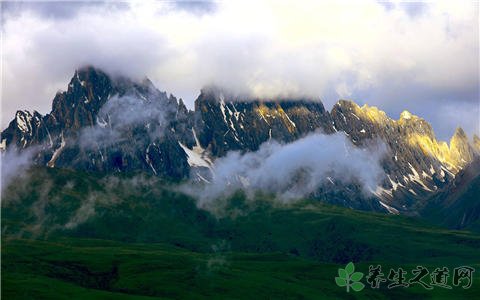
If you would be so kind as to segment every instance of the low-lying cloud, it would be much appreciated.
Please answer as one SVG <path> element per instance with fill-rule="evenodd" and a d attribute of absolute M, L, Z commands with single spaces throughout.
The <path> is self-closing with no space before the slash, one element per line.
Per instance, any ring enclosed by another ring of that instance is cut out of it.
<path fill-rule="evenodd" d="M 179 186 L 166 184 L 162 179 L 144 174 L 131 177 L 109 175 L 101 178 L 76 176 L 65 178 L 57 175 L 52 177 L 44 169 L 37 172 L 25 172 L 31 163 L 34 152 L 7 152 L 2 154 L 2 188 L 9 188 L 2 191 L 2 205 L 9 208 L 23 203 L 17 202 L 32 198 L 34 202 L 22 208 L 35 218 L 26 230 L 36 235 L 48 234 L 57 230 L 73 230 L 95 217 L 101 217 L 107 211 L 122 211 L 121 205 L 127 199 L 133 199 L 131 203 L 150 201 L 161 206 L 162 201 L 171 201 L 167 197 L 174 197 L 174 192 L 180 191 L 193 197 L 199 208 L 207 210 L 217 216 L 227 215 L 234 217 L 240 214 L 248 213 L 250 207 L 228 211 L 229 198 L 239 190 L 244 191 L 248 199 L 253 200 L 258 193 L 274 194 L 271 204 L 285 205 L 316 192 L 319 188 L 339 183 L 343 188 L 353 182 L 360 185 L 366 197 L 372 196 L 371 192 L 383 180 L 384 172 L 380 164 L 387 146 L 374 140 L 364 148 L 355 147 L 344 134 L 325 135 L 320 133 L 315 133 L 285 145 L 271 140 L 263 144 L 258 151 L 245 153 L 229 152 L 226 156 L 216 160 L 213 167 L 213 176 L 210 183 L 189 182 Z M 208 266 L 213 268 L 224 267 L 222 256 L 214 256 Z M 69 213 L 57 215 L 60 209 L 49 209 L 49 207 L 64 207 L 70 207 Z M 16 183 L 11 180 L 25 173 L 25 178 Z"/>
<path fill-rule="evenodd" d="M 197 198 L 200 207 L 215 210 L 218 204 L 215 200 L 231 197 L 237 190 L 242 190 L 252 197 L 257 192 L 275 194 L 277 199 L 282 202 L 289 202 L 309 195 L 315 192 L 323 185 L 328 185 L 335 181 L 348 184 L 354 181 L 360 184 L 366 196 L 378 186 L 384 175 L 380 162 L 386 151 L 386 145 L 373 140 L 366 148 L 355 147 L 342 133 L 330 135 L 315 133 L 288 144 L 281 144 L 274 141 L 270 141 L 263 144 L 258 151 L 245 153 L 235 152 L 229 152 L 226 156 L 216 160 L 213 167 L 211 183 L 188 185 L 183 186 L 182 190 Z"/>
<path fill-rule="evenodd" d="M 19 151 L 16 147 L 11 147 L 5 151 L 0 151 L 0 168 L 1 172 L 0 177 L 0 192 L 3 192 L 4 188 L 8 187 L 14 180 L 23 175 L 28 168 L 32 165 L 34 156 L 38 153 L 39 147 L 32 147 Z"/>
<path fill-rule="evenodd" d="M 116 143 L 128 141 L 131 136 L 128 132 L 135 128 L 139 127 L 146 131 L 150 139 L 154 141 L 161 138 L 167 125 L 167 115 L 175 108 L 172 104 L 170 107 L 165 94 L 160 94 L 152 91 L 145 96 L 136 95 L 114 96 L 109 99 L 102 107 L 97 115 L 96 125 L 83 128 L 80 134 L 79 143 L 80 147 L 84 149 L 93 149 L 107 147 Z"/>

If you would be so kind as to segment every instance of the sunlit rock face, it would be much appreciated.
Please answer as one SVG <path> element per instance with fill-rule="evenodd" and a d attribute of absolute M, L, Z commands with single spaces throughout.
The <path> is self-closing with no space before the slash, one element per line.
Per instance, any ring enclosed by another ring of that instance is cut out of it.
<path fill-rule="evenodd" d="M 271 139 L 284 142 L 290 142 L 317 130 L 327 133 L 334 133 L 329 113 L 325 109 L 321 102 L 308 99 L 253 99 L 233 96 L 218 88 L 211 87 L 203 90 L 195 102 L 195 110 L 200 116 L 197 131 L 201 132 L 200 141 L 205 148 L 210 147 L 214 156 L 222 156 L 231 150 L 254 151 L 263 143 Z"/>
<path fill-rule="evenodd" d="M 470 142 L 462 129 L 457 129 L 449 144 L 445 142 L 436 140 L 433 130 L 430 124 L 423 119 L 406 111 L 402 112 L 398 120 L 391 119 L 382 111 L 374 107 L 364 106 L 360 107 L 353 102 L 341 100 L 332 108 L 331 115 L 336 130 L 344 131 L 354 143 L 360 145 L 374 138 L 380 138 L 389 146 L 389 156 L 383 161 L 387 177 L 383 184 L 377 191 L 378 196 L 388 204 L 400 211 L 404 210 L 408 211 L 420 201 L 424 201 L 430 194 L 447 185 L 455 176 L 458 172 L 471 163 L 479 155 L 479 151 L 475 149 L 475 141 Z"/>
<path fill-rule="evenodd" d="M 476 135 L 471 142 L 460 127 L 448 143 L 437 140 L 430 124 L 423 119 L 406 111 L 402 112 L 398 120 L 394 120 L 378 108 L 365 105 L 361 107 L 351 101 L 339 100 L 329 113 L 318 99 L 292 98 L 258 99 L 235 95 L 217 87 L 205 87 L 196 100 L 194 111 L 187 109 L 182 100 L 160 91 L 147 79 L 139 82 L 119 77 L 114 78 L 93 67 L 86 67 L 75 71 L 66 91 L 57 93 L 53 100 L 52 111 L 44 117 L 37 112 L 19 111 L 1 135 L 0 150 L 36 148 L 38 152 L 35 157 L 35 164 L 51 167 L 66 167 L 97 172 L 148 172 L 154 175 L 176 180 L 189 178 L 200 181 L 208 181 L 216 159 L 232 151 L 248 152 L 258 150 L 263 143 L 273 140 L 283 143 L 290 143 L 315 132 L 326 134 L 344 133 L 354 145 L 362 148 L 371 143 L 381 141 L 387 146 L 386 153 L 381 162 L 385 175 L 378 187 L 370 192 L 379 205 L 375 206 L 360 199 L 349 201 L 358 196 L 358 186 L 343 186 L 332 179 L 333 190 L 326 189 L 316 195 L 323 200 L 363 209 L 383 210 L 393 213 L 415 213 L 431 196 L 450 185 L 455 176 L 479 157 L 480 140 Z"/>

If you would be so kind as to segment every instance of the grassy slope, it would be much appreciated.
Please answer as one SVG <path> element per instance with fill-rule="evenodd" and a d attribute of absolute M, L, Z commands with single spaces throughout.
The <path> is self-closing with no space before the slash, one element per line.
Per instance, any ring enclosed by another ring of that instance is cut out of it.
<path fill-rule="evenodd" d="M 450 228 L 465 228 L 472 231 L 480 232 L 480 175 L 476 175 L 474 178 L 461 182 L 453 188 L 437 195 L 431 199 L 429 205 L 427 205 L 422 213 L 426 219 L 428 219 L 437 224 L 441 224 L 449 227 Z"/>
<path fill-rule="evenodd" d="M 105 299 L 153 297 L 198 299 L 205 298 L 289 298 L 293 299 L 384 298 L 477 298 L 480 294 L 479 271 L 471 290 L 457 288 L 452 291 L 437 288 L 430 292 L 418 288 L 373 291 L 369 287 L 359 293 L 348 293 L 334 284 L 337 269 L 349 261 L 357 262 L 357 269 L 366 272 L 370 263 L 382 263 L 386 273 L 389 267 L 402 267 L 410 271 L 418 264 L 434 267 L 469 265 L 480 270 L 480 238 L 478 234 L 462 231 L 451 231 L 431 226 L 416 219 L 363 212 L 307 201 L 275 208 L 269 197 L 261 196 L 254 202 L 248 201 L 240 194 L 229 201 L 230 216 L 217 217 L 196 208 L 192 199 L 154 184 L 146 188 L 103 183 L 101 178 L 74 172 L 42 170 L 16 189 L 7 191 L 2 206 L 2 295 L 6 299 Z M 94 214 L 70 229 L 64 225 L 72 221 L 88 196 L 95 194 Z M 52 189 L 42 190 L 48 184 Z"/>

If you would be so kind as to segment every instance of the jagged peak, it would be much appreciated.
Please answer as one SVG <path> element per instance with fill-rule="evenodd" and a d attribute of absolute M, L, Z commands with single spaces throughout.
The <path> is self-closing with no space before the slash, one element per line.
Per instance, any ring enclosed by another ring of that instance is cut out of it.
<path fill-rule="evenodd" d="M 462 128 L 458 126 L 448 145 L 445 141 L 438 141 L 433 137 L 427 135 L 415 133 L 410 134 L 409 141 L 411 144 L 416 145 L 422 149 L 425 154 L 429 154 L 437 159 L 442 163 L 444 163 L 458 170 L 473 160 L 474 155 L 466 134 Z"/>
<path fill-rule="evenodd" d="M 407 110 L 404 110 L 400 115 L 398 120 L 396 121 L 400 124 L 413 124 L 426 123 L 429 125 L 430 125 L 427 121 L 420 117 L 414 114 Z"/>
<path fill-rule="evenodd" d="M 360 109 L 369 119 L 378 123 L 383 124 L 391 120 L 384 111 L 380 110 L 378 107 L 374 106 L 370 106 L 366 104 L 364 104 Z"/>
<path fill-rule="evenodd" d="M 389 117 L 386 112 L 382 110 L 375 106 L 369 106 L 367 103 L 360 107 L 358 104 L 351 100 L 347 100 L 341 99 L 334 105 L 334 109 L 339 108 L 350 110 L 357 114 L 371 121 L 376 123 L 383 124 L 390 122 L 395 122 L 399 125 L 410 124 L 417 125 L 425 127 L 424 130 L 431 131 L 431 125 L 423 119 L 405 110 L 400 114 L 400 118 L 396 121 Z"/>
<path fill-rule="evenodd" d="M 108 77 L 106 73 L 101 70 L 90 65 L 86 65 L 88 66 L 83 66 L 79 68 L 75 69 L 74 73 L 71 79 L 70 83 L 80 82 L 88 80 L 92 78 L 93 76 L 91 75 L 101 75 L 107 77 Z"/>
<path fill-rule="evenodd" d="M 334 106 L 334 107 L 338 107 L 355 110 L 359 110 L 361 108 L 355 102 L 351 100 L 341 99 L 337 101 L 337 102 Z"/>
<path fill-rule="evenodd" d="M 74 74 L 69 84 L 67 93 L 69 93 L 80 90 L 84 90 L 88 98 L 85 103 L 89 103 L 92 99 L 91 98 L 95 95 L 104 93 L 107 89 L 111 89 L 115 90 L 121 94 L 130 92 L 143 94 L 147 93 L 156 94 L 160 94 L 166 98 L 167 98 L 166 92 L 159 91 L 151 80 L 146 76 L 140 79 L 134 79 L 121 75 L 113 75 L 106 72 L 101 69 L 91 65 L 86 65 L 75 70 Z"/>
<path fill-rule="evenodd" d="M 75 76 L 82 77 L 80 76 L 85 75 L 91 73 L 102 74 L 106 76 L 107 76 L 106 72 L 105 72 L 101 69 L 92 65 L 85 65 L 76 69 L 74 75 Z"/>
<path fill-rule="evenodd" d="M 87 88 L 87 86 L 91 86 L 100 78 L 107 80 L 110 78 L 105 72 L 91 65 L 87 65 L 76 69 L 68 85 L 68 93 L 75 89 L 81 88 L 79 89 Z"/>
<path fill-rule="evenodd" d="M 154 84 L 148 77 L 144 77 L 141 81 L 141 85 L 146 86 L 144 87 L 156 88 Z"/>
<path fill-rule="evenodd" d="M 480 137 L 477 136 L 479 135 L 474 134 L 473 137 L 473 145 L 476 150 L 480 152 Z"/>
<path fill-rule="evenodd" d="M 188 109 L 185 104 L 182 98 L 179 98 L 178 100 L 178 104 L 179 110 L 184 111 L 188 111 Z"/>
<path fill-rule="evenodd" d="M 34 110 L 31 112 L 27 110 L 17 110 L 15 116 L 16 121 L 17 119 L 17 123 L 19 123 L 19 119 L 21 119 L 25 122 L 26 121 L 30 121 L 34 118 L 37 122 L 43 117 L 38 111 Z"/>
<path fill-rule="evenodd" d="M 409 120 L 415 117 L 418 117 L 412 114 L 407 110 L 404 110 L 400 115 L 400 119 Z"/>
<path fill-rule="evenodd" d="M 468 138 L 465 132 L 462 127 L 457 127 L 452 138 L 458 138 L 464 140 L 468 140 Z"/>
<path fill-rule="evenodd" d="M 460 165 L 465 165 L 469 163 L 474 159 L 476 151 L 475 146 L 471 144 L 464 130 L 460 127 L 458 127 L 455 132 L 450 141 L 450 150 L 452 154 L 456 159 Z"/>
<path fill-rule="evenodd" d="M 151 87 L 155 88 L 154 84 L 147 76 L 136 78 L 131 78 L 127 76 L 120 74 L 113 74 L 106 71 L 98 67 L 91 65 L 86 65 L 76 69 L 74 73 L 70 83 L 79 82 L 85 81 L 86 82 L 98 80 L 99 78 L 106 79 L 118 84 L 123 85 L 127 84 L 128 85 L 136 84 L 140 86 L 146 87 Z"/>
<path fill-rule="evenodd" d="M 17 110 L 15 116 L 18 117 L 28 116 L 32 116 L 33 115 L 29 112 L 31 111 L 25 110 Z"/>
<path fill-rule="evenodd" d="M 332 109 L 332 112 L 336 110 L 345 110 L 349 111 L 353 113 L 357 116 L 374 123 L 381 124 L 385 124 L 392 121 L 387 115 L 386 113 L 375 106 L 370 106 L 366 104 L 360 107 L 358 104 L 351 100 L 347 100 L 341 99 L 336 103 Z"/>
<path fill-rule="evenodd" d="M 417 134 L 429 136 L 431 139 L 435 139 L 435 135 L 431 124 L 424 119 L 406 110 L 405 110 L 400 114 L 400 118 L 396 121 L 397 125 L 402 127 L 410 134 Z"/>
<path fill-rule="evenodd" d="M 17 126 L 21 131 L 26 133 L 31 131 L 31 124 L 33 117 L 33 115 L 27 110 L 18 110 L 15 115 L 15 121 Z"/>
<path fill-rule="evenodd" d="M 106 71 L 98 67 L 91 65 L 86 65 L 76 69 L 70 83 L 81 83 L 85 88 L 86 84 L 93 83 L 93 81 L 98 81 L 98 79 L 108 80 L 114 85 L 127 86 L 131 86 L 135 85 L 147 89 L 151 89 L 153 90 L 157 88 L 152 81 L 146 76 L 137 78 L 132 78 L 125 76 L 121 74 L 113 74 Z"/>
<path fill-rule="evenodd" d="M 457 127 L 450 141 L 450 150 L 458 150 L 462 148 L 467 148 L 469 147 L 469 143 L 468 138 L 465 132 L 461 127 Z"/>

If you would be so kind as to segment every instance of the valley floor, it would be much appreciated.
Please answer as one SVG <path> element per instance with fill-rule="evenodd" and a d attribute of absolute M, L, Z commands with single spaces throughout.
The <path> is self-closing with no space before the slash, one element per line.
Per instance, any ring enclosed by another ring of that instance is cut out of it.
<path fill-rule="evenodd" d="M 335 285 L 334 279 L 337 275 L 337 270 L 344 264 L 320 262 L 279 252 L 265 253 L 249 253 L 233 251 L 226 249 L 208 252 L 196 252 L 166 244 L 125 243 L 103 240 L 72 238 L 62 238 L 57 240 L 45 241 L 18 239 L 4 239 L 2 246 L 2 299 L 222 299 L 408 299 L 477 299 L 480 294 L 480 271 L 475 275 L 472 287 L 465 290 L 459 287 L 450 290 L 437 287 L 430 291 L 418 286 L 406 288 L 397 288 L 389 290 L 385 286 L 377 291 L 367 285 L 363 291 L 346 293 L 345 289 Z M 383 269 L 400 267 L 410 271 L 417 265 L 410 262 L 365 262 L 356 263 L 356 270 L 367 273 L 369 264 L 382 264 Z M 428 259 L 422 264 L 432 270 L 436 267 L 448 265 L 444 258 Z M 478 254 L 472 253 L 470 265 L 480 270 Z"/>

